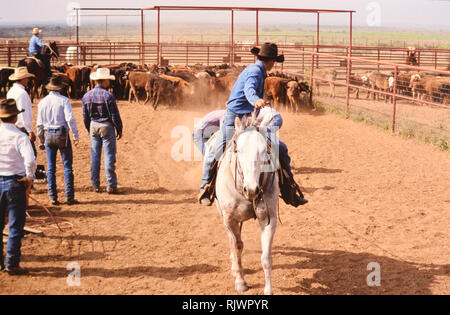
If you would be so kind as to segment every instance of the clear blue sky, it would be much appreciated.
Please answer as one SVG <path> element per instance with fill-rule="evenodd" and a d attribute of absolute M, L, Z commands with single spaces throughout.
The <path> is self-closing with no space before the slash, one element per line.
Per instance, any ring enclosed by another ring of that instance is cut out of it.
<path fill-rule="evenodd" d="M 120 0 L 21 0 L 7 1 L 3 0 L 0 16 L 0 24 L 14 22 L 25 24 L 51 22 L 58 22 L 65 23 L 68 12 L 67 5 L 73 1 L 84 7 L 147 7 L 155 5 L 179 5 L 246 6 L 275 7 L 300 8 L 349 9 L 357 10 L 354 20 L 356 26 L 367 26 L 367 16 L 371 13 L 367 9 L 368 4 L 372 2 L 379 3 L 381 10 L 381 27 L 397 27 L 412 28 L 433 27 L 450 30 L 450 1 L 446 0 L 345 0 L 338 1 L 324 0 L 282 0 L 274 1 L 262 0 L 258 1 L 234 0 L 225 1 L 201 0 L 182 1 L 178 0 L 166 1 Z M 207 23 L 216 22 L 228 22 L 227 13 L 217 13 L 193 12 L 188 14 L 181 12 L 172 12 L 163 14 L 163 22 L 195 22 L 202 21 Z M 300 22 L 298 15 L 288 14 L 267 14 L 262 17 L 262 24 L 295 24 Z M 331 15 L 325 15 L 322 20 L 323 25 L 344 25 L 349 22 L 347 18 Z M 253 24 L 254 17 L 241 12 L 237 19 L 236 24 Z M 305 23 L 313 23 L 315 20 L 304 15 L 300 20 Z"/>

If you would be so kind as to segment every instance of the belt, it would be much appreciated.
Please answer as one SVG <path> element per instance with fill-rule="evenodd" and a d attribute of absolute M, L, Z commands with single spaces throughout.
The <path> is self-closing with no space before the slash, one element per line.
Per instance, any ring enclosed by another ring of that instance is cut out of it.
<path fill-rule="evenodd" d="M 55 132 L 60 131 L 64 131 L 66 130 L 65 127 L 60 127 L 58 128 L 47 128 L 47 131 L 51 131 Z"/>
<path fill-rule="evenodd" d="M 25 175 L 18 175 L 4 176 L 0 175 L 0 179 L 4 180 L 19 179 L 25 177 Z"/>

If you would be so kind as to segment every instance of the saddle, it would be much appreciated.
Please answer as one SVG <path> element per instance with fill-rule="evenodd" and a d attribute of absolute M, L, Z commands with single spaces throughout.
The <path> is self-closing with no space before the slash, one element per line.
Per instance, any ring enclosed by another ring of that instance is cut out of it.
<path fill-rule="evenodd" d="M 297 208 L 298 207 L 306 203 L 304 197 L 303 193 L 301 191 L 299 186 L 296 182 L 292 173 L 282 161 L 280 158 L 280 163 L 279 167 L 277 171 L 280 190 L 280 196 L 287 205 L 291 205 Z M 215 161 L 209 172 L 211 180 L 204 188 L 204 193 L 201 198 L 205 195 L 209 195 L 209 200 L 212 205 L 216 196 L 215 186 L 216 182 L 218 167 L 219 169 L 221 159 L 217 160 L 219 161 Z M 270 142 L 268 142 L 268 148 L 270 148 Z M 223 153 L 227 152 L 227 148 Z"/>
<path fill-rule="evenodd" d="M 27 56 L 26 59 L 31 59 L 35 61 L 38 65 L 40 68 L 45 70 L 45 66 L 43 62 L 41 60 L 34 56 Z"/>

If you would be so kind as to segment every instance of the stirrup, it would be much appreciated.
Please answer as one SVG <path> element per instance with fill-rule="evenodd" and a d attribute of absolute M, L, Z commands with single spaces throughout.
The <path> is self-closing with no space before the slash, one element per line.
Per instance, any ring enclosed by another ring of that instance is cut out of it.
<path fill-rule="evenodd" d="M 212 206 L 213 202 L 211 199 L 210 185 L 206 185 L 200 193 L 198 199 L 200 204 L 204 206 Z"/>

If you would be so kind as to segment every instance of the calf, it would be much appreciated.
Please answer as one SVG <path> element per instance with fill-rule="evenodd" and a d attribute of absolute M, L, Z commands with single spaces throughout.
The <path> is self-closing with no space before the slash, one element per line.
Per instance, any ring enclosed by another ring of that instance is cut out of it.
<path fill-rule="evenodd" d="M 70 79 L 71 80 L 70 93 L 71 98 L 78 98 L 80 95 L 80 91 L 82 83 L 82 72 L 80 68 L 76 67 L 72 67 L 72 68 L 67 69 L 65 73 Z"/>
<path fill-rule="evenodd" d="M 146 72 L 135 71 L 125 73 L 127 74 L 123 77 L 128 81 L 130 89 L 128 101 L 131 103 L 132 101 L 133 93 L 137 102 L 140 103 L 136 91 L 136 89 L 140 88 L 145 90 L 146 94 L 146 98 L 143 104 L 146 104 L 149 100 L 152 95 L 152 89 L 153 83 L 157 76 Z"/>
<path fill-rule="evenodd" d="M 215 100 L 217 104 L 221 104 L 225 103 L 228 99 L 234 85 L 237 80 L 238 76 L 230 75 L 231 76 L 219 77 L 215 77 L 211 78 L 210 83 L 211 91 L 211 95 L 215 97 L 216 98 Z"/>
<path fill-rule="evenodd" d="M 167 80 L 171 82 L 175 85 L 176 85 L 176 89 L 175 98 L 176 104 L 180 104 L 184 102 L 193 96 L 195 91 L 194 86 L 190 83 L 178 77 L 176 77 L 165 75 L 160 75 L 159 77 Z"/>
<path fill-rule="evenodd" d="M 277 77 L 267 77 L 265 81 L 264 87 L 265 93 L 265 98 L 268 99 L 273 98 L 274 104 L 277 109 L 281 109 L 282 106 L 287 104 L 287 84 L 289 80 L 283 78 Z"/>
<path fill-rule="evenodd" d="M 316 79 L 313 79 L 313 91 L 316 90 L 317 97 L 318 96 L 320 96 L 319 87 L 321 85 L 327 85 L 327 83 L 330 87 L 330 97 L 335 98 L 335 85 L 334 81 L 335 81 L 337 77 L 337 73 L 336 69 L 330 68 L 332 69 L 314 69 L 314 71 L 313 75 Z"/>
<path fill-rule="evenodd" d="M 305 82 L 300 82 L 292 80 L 287 82 L 286 87 L 287 98 L 291 107 L 292 112 L 297 112 L 299 108 L 301 101 L 301 94 L 305 92 L 310 94 L 310 90 L 308 84 Z"/>
<path fill-rule="evenodd" d="M 392 92 L 393 81 L 390 76 L 379 72 L 374 72 L 370 74 L 369 73 L 368 79 L 370 87 L 373 90 L 379 90 L 387 93 Z M 380 94 L 375 92 L 371 92 L 375 101 L 375 99 L 379 100 L 379 96 Z M 385 95 L 385 102 L 387 102 L 389 97 L 388 95 Z M 368 93 L 366 98 L 369 98 L 370 93 Z M 391 100 L 393 100 L 392 98 L 391 96 Z"/>

